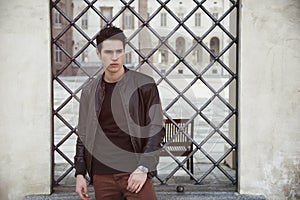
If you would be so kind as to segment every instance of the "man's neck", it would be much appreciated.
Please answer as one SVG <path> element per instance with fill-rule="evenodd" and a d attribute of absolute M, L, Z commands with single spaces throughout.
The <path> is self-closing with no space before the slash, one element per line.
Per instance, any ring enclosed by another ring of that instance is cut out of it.
<path fill-rule="evenodd" d="M 105 71 L 104 78 L 105 81 L 109 83 L 112 83 L 117 82 L 122 79 L 122 78 L 125 73 L 125 69 L 123 67 L 122 70 L 121 70 L 116 73 L 111 73 L 107 71 Z"/>

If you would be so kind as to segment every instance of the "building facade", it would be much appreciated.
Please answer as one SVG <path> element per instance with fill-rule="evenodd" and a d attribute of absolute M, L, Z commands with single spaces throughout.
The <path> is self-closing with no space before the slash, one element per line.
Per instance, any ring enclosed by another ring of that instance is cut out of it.
<path fill-rule="evenodd" d="M 52 48 L 53 48 L 53 56 L 52 60 L 53 66 L 53 76 L 60 75 L 75 75 L 77 72 L 77 70 L 71 67 L 71 56 L 73 56 L 73 48 L 74 44 L 73 37 L 73 32 L 72 28 L 68 27 L 69 21 L 66 19 L 73 20 L 73 5 L 72 1 L 59 1 L 56 5 L 57 9 L 53 10 L 52 17 L 52 32 L 55 43 Z M 68 14 L 66 17 L 62 16 L 61 12 Z"/>
<path fill-rule="evenodd" d="M 184 25 L 197 35 L 212 53 L 218 55 L 229 43 L 230 38 L 218 27 L 214 28 L 207 36 L 204 32 L 214 25 L 214 21 L 201 9 L 195 10 L 191 16 L 186 16 L 196 4 L 192 1 L 175 0 L 168 3 L 168 8 L 173 13 L 172 15 L 164 8 L 160 9 L 159 13 L 152 17 L 153 13 L 157 11 L 160 6 L 155 0 L 141 1 L 134 1 L 130 4 L 134 11 L 127 9 L 118 16 L 118 12 L 125 6 L 119 0 L 103 1 L 98 1 L 93 5 L 96 11 L 90 9 L 85 13 L 86 3 L 79 0 L 71 1 L 62 1 L 64 5 L 57 5 L 66 8 L 66 12 L 70 13 L 70 18 L 78 18 L 76 24 L 80 30 L 70 30 L 66 36 L 60 38 L 60 42 L 65 44 L 66 51 L 75 58 L 77 62 L 69 62 L 66 55 L 56 45 L 54 48 L 55 52 L 53 60 L 55 65 L 55 69 L 67 65 L 67 70 L 63 71 L 63 75 L 82 75 L 82 71 L 78 70 L 78 66 L 83 67 L 87 73 L 94 73 L 101 65 L 95 51 L 95 46 L 88 42 L 87 39 L 91 40 L 104 25 L 113 19 L 112 24 L 123 29 L 125 33 L 130 39 L 130 43 L 136 48 L 145 53 L 145 57 L 155 47 L 160 45 L 159 50 L 147 57 L 154 65 L 159 66 L 161 73 L 165 73 L 172 66 L 183 56 L 187 63 L 191 63 L 196 72 L 200 72 L 212 62 L 212 57 L 203 46 L 199 45 L 194 46 L 197 42 L 187 32 L 184 27 L 179 27 L 174 34 L 170 34 L 178 22 L 177 20 L 184 21 Z M 205 7 L 215 20 L 220 20 L 220 18 L 228 9 L 230 2 L 223 0 L 209 1 L 203 3 Z M 140 56 L 135 52 L 131 46 L 127 45 L 125 59 L 126 65 L 130 68 L 136 68 L 139 64 L 141 60 Z M 145 16 L 144 20 L 151 18 L 149 25 L 156 31 L 157 36 L 145 28 L 137 34 L 133 34 L 140 28 L 141 22 L 134 16 L 134 12 L 141 14 L 143 11 Z M 61 32 L 65 28 L 64 19 L 57 11 L 53 16 L 53 31 Z M 209 69 L 206 75 L 226 76 L 226 73 L 218 63 L 214 63 L 214 66 Z M 174 72 L 180 74 L 191 74 L 193 73 L 184 66 L 179 64 Z M 229 20 L 226 18 L 220 22 L 224 27 L 229 30 Z M 221 57 L 227 64 L 229 55 L 226 54 Z M 83 36 L 81 30 L 87 37 Z M 95 13 L 100 13 L 101 17 Z"/>

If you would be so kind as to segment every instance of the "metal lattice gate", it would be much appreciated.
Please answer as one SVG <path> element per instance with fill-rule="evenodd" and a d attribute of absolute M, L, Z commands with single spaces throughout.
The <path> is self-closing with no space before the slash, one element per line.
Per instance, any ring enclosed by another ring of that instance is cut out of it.
<path fill-rule="evenodd" d="M 138 70 L 151 76 L 156 80 L 160 93 L 165 116 L 175 127 L 175 133 L 164 145 L 166 156 L 162 156 L 158 168 L 158 174 L 154 181 L 158 184 L 190 184 L 214 186 L 214 191 L 224 187 L 230 189 L 229 185 L 235 186 L 237 182 L 237 120 L 238 36 L 239 2 L 235 0 L 165 0 L 142 0 L 138 1 L 112 0 L 51 0 L 52 54 L 53 100 L 53 185 L 74 185 L 74 168 L 73 157 L 75 153 L 76 130 L 80 93 L 84 84 L 99 73 L 101 66 L 95 52 L 95 37 L 101 27 L 107 24 L 113 24 L 123 29 L 128 38 L 125 57 L 126 66 L 134 70 Z M 172 145 L 179 138 L 185 138 L 189 143 L 189 150 L 187 154 L 176 155 L 171 149 Z M 185 124 L 179 123 L 178 119 L 185 120 Z"/>

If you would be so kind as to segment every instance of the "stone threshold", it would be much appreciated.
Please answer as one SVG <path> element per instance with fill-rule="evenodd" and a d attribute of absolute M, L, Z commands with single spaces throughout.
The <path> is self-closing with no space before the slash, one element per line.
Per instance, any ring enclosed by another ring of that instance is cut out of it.
<path fill-rule="evenodd" d="M 157 194 L 158 200 L 171 200 L 169 199 L 176 200 L 200 200 L 198 199 L 205 200 L 266 200 L 265 196 L 260 195 L 256 195 L 240 194 L 236 192 L 181 192 L 183 193 L 175 192 L 157 192 Z M 75 192 L 62 192 L 60 193 L 54 193 L 50 195 L 43 195 L 27 196 L 23 199 L 25 200 L 81 200 Z M 94 194 L 92 191 L 90 194 L 93 200 L 94 198 L 95 200 Z"/>

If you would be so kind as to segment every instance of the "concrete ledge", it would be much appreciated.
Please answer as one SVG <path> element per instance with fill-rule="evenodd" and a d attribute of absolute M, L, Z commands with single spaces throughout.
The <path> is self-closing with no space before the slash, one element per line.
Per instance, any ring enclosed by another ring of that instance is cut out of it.
<path fill-rule="evenodd" d="M 176 200 L 200 200 L 198 199 L 205 200 L 257 200 L 266 200 L 265 196 L 259 195 L 253 195 L 239 194 L 235 192 L 186 192 L 182 193 L 172 192 L 157 192 L 157 194 L 158 200 L 171 200 L 169 199 Z M 32 196 L 28 196 L 23 200 L 80 200 L 80 199 L 75 192 L 71 193 L 63 193 L 48 195 Z M 91 193 L 92 198 L 95 199 L 94 194 L 95 193 Z"/>

